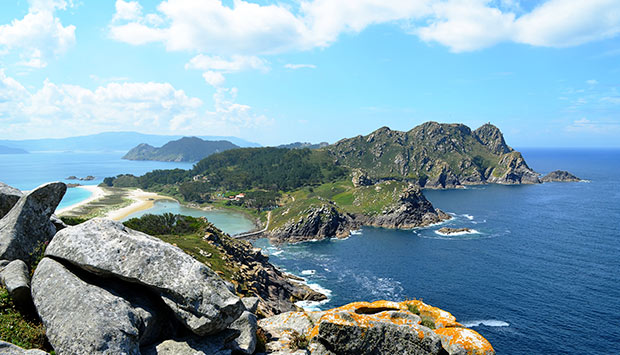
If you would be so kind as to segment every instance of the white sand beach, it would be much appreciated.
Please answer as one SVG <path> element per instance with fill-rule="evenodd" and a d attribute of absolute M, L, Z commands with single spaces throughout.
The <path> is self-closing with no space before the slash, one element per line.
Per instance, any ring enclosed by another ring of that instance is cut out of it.
<path fill-rule="evenodd" d="M 126 197 L 131 199 L 134 201 L 131 205 L 115 210 L 108 212 L 105 217 L 114 220 L 119 221 L 136 212 L 149 209 L 153 207 L 155 201 L 159 200 L 168 199 L 173 200 L 172 198 L 160 195 L 156 193 L 150 192 L 146 192 L 140 189 L 136 189 L 129 192 L 129 193 Z"/>
<path fill-rule="evenodd" d="M 105 190 L 98 186 L 94 185 L 86 185 L 82 186 L 78 186 L 74 188 L 79 188 L 87 190 L 92 193 L 90 197 L 84 200 L 72 205 L 65 207 L 61 209 L 58 209 L 54 212 L 58 215 L 68 212 L 74 209 L 82 206 L 97 200 L 106 195 Z"/>

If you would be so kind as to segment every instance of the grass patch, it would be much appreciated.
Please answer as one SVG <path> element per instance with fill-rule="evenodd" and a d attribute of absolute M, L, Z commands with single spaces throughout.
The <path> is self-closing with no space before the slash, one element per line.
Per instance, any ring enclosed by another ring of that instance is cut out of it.
<path fill-rule="evenodd" d="M 435 329 L 435 324 L 434 320 L 430 317 L 426 316 L 422 316 L 421 318 L 421 322 L 420 324 L 431 329 Z"/>
<path fill-rule="evenodd" d="M 417 315 L 420 315 L 420 312 L 417 306 L 418 305 L 407 304 L 407 307 L 409 311 L 410 312 Z"/>
<path fill-rule="evenodd" d="M 293 331 L 291 335 L 291 340 L 289 346 L 290 350 L 308 349 L 307 348 L 309 344 L 309 339 L 304 335 L 296 331 Z"/>
<path fill-rule="evenodd" d="M 0 339 L 7 342 L 11 343 L 26 349 L 38 348 L 50 352 L 52 349 L 47 340 L 43 324 L 38 320 L 33 318 L 24 316 L 17 310 L 10 297 L 6 288 L 0 286 Z"/>

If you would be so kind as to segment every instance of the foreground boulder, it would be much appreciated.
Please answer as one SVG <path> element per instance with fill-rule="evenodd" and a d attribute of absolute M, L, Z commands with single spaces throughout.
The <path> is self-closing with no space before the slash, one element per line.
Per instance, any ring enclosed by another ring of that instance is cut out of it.
<path fill-rule="evenodd" d="M 84 270 L 97 275 L 116 278 L 144 286 L 157 293 L 183 324 L 194 333 L 198 335 L 213 334 L 226 328 L 239 317 L 245 308 L 240 299 L 229 291 L 224 282 L 217 274 L 178 248 L 148 235 L 127 228 L 120 223 L 104 219 L 94 219 L 58 232 L 46 250 L 46 256 L 64 260 Z"/>
<path fill-rule="evenodd" d="M 87 282 L 59 262 L 45 257 L 39 264 L 32 278 L 32 296 L 38 312 L 46 328 L 47 337 L 55 350 L 61 354 L 92 354 L 96 353 L 117 354 L 140 354 L 140 345 L 150 343 L 158 337 L 160 331 L 167 328 L 165 319 L 155 313 L 156 306 L 145 294 L 131 296 L 126 289 L 123 296 L 119 295 L 118 288 L 113 288 L 114 280 L 106 281 L 107 289 Z"/>
<path fill-rule="evenodd" d="M 33 252 L 42 243 L 49 242 L 56 232 L 54 225 L 50 222 L 50 218 L 63 197 L 67 188 L 65 184 L 60 182 L 53 182 L 41 186 L 29 193 L 21 197 L 15 205 L 0 221 L 0 259 L 13 260 L 20 259 L 29 264 L 34 260 Z"/>
<path fill-rule="evenodd" d="M 312 354 L 429 354 L 478 354 L 493 355 L 494 351 L 490 343 L 476 332 L 463 326 L 449 313 L 416 300 L 401 302 L 377 301 L 372 303 L 364 302 L 357 302 L 323 312 L 291 312 L 259 320 L 259 327 L 266 333 L 268 342 L 266 346 L 268 353 L 291 353 L 301 348 Z"/>
<path fill-rule="evenodd" d="M 0 354 L 15 355 L 47 355 L 48 353 L 44 351 L 37 349 L 31 349 L 27 350 L 19 347 L 13 344 L 5 342 L 0 340 Z"/>
<path fill-rule="evenodd" d="M 30 275 L 27 265 L 22 260 L 14 260 L 4 267 L 0 272 L 0 280 L 6 288 L 14 303 L 23 309 L 31 306 Z"/>
<path fill-rule="evenodd" d="M 0 218 L 4 217 L 13 207 L 17 202 L 23 195 L 20 190 L 12 187 L 1 182 L 0 183 Z"/>

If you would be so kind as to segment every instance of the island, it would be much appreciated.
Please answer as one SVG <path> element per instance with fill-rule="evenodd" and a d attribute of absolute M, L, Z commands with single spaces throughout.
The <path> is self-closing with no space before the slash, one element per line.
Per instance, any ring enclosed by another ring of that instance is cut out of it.
<path fill-rule="evenodd" d="M 194 137 L 184 137 L 180 139 L 171 141 L 160 147 L 154 147 L 145 143 L 140 144 L 132 149 L 121 158 L 128 160 L 150 160 L 163 161 L 186 162 L 195 162 L 216 153 L 240 147 L 226 140 L 213 141 L 209 141 Z"/>
<path fill-rule="evenodd" d="M 555 170 L 557 171 L 553 171 L 546 175 L 540 180 L 543 182 L 579 182 L 583 180 L 570 173 L 566 171 L 560 170 Z"/>
<path fill-rule="evenodd" d="M 438 230 L 437 231 L 438 234 L 449 236 L 450 235 L 459 235 L 476 233 L 476 231 L 472 229 L 468 228 L 457 228 L 443 227 Z"/>
<path fill-rule="evenodd" d="M 230 208 L 247 213 L 260 220 L 265 227 L 251 236 L 267 236 L 274 243 L 297 242 L 335 237 L 343 238 L 362 226 L 405 229 L 431 225 L 452 218 L 433 206 L 424 196 L 422 189 L 461 188 L 468 185 L 489 184 L 538 184 L 543 182 L 539 174 L 529 167 L 520 153 L 507 145 L 500 130 L 489 123 L 473 130 L 462 124 L 442 124 L 435 122 L 426 122 L 406 132 L 398 131 L 383 127 L 367 135 L 344 139 L 318 149 L 292 149 L 271 147 L 234 149 L 211 155 L 195 164 L 192 169 L 157 170 L 141 176 L 123 175 L 104 178 L 104 185 L 110 187 L 137 187 L 170 196 L 182 202 L 220 208 Z"/>
<path fill-rule="evenodd" d="M 19 148 L 10 147 L 2 145 L 0 145 L 0 154 L 28 154 L 29 152 L 23 149 Z"/>

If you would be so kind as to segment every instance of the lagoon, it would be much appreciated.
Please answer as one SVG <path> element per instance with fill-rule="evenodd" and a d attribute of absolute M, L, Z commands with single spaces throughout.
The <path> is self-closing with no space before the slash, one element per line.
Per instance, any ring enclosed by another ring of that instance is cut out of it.
<path fill-rule="evenodd" d="M 161 214 L 168 213 L 185 215 L 195 217 L 205 217 L 218 228 L 231 235 L 247 232 L 256 228 L 255 224 L 245 215 L 238 212 L 226 210 L 206 210 L 187 207 L 183 206 L 176 201 L 170 200 L 161 200 L 155 202 L 154 206 L 150 209 L 137 212 L 126 217 L 123 221 L 133 218 L 137 218 L 147 214 Z"/>

